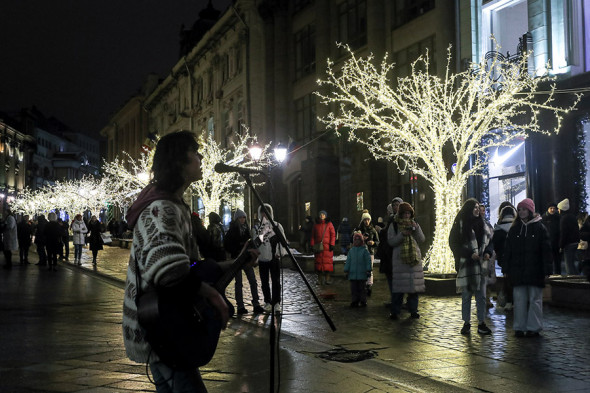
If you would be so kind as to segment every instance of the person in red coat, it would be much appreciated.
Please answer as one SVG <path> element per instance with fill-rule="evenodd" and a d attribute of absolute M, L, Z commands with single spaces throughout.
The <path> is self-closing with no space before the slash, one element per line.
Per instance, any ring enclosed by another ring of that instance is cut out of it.
<path fill-rule="evenodd" d="M 313 250 L 314 248 L 314 244 L 323 244 L 323 251 L 319 252 L 314 251 L 315 261 L 315 269 L 318 274 L 318 281 L 321 285 L 323 283 L 328 285 L 331 284 L 330 275 L 334 270 L 333 263 L 333 252 L 336 238 L 334 226 L 330 220 L 328 219 L 326 211 L 323 210 L 319 212 L 319 218 L 317 219 L 312 231 L 311 241 L 310 242 Z"/>

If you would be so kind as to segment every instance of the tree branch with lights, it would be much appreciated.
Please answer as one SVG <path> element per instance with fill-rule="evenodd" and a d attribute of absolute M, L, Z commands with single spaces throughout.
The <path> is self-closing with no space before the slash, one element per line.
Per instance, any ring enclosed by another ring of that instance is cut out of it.
<path fill-rule="evenodd" d="M 210 135 L 206 138 L 202 136 L 199 139 L 199 151 L 202 156 L 201 167 L 203 175 L 202 179 L 192 184 L 189 190 L 201 198 L 206 214 L 210 212 L 219 212 L 222 201 L 237 200 L 243 200 L 243 187 L 245 182 L 238 173 L 217 173 L 214 168 L 216 164 L 221 162 L 230 165 L 238 165 L 245 168 L 259 169 L 259 163 L 266 159 L 270 144 L 261 147 L 261 158 L 255 161 L 248 159 L 249 154 L 249 147 L 257 141 L 257 137 L 250 134 L 247 128 L 242 134 L 238 134 L 231 143 L 229 148 L 223 148 Z M 207 217 L 203 217 L 206 222 Z"/>
<path fill-rule="evenodd" d="M 425 258 L 431 272 L 449 273 L 454 271 L 454 263 L 448 244 L 448 237 L 453 220 L 461 205 L 461 195 L 469 177 L 478 174 L 485 164 L 489 147 L 509 146 L 516 139 L 526 138 L 529 132 L 551 133 L 558 132 L 563 115 L 575 107 L 580 98 L 576 96 L 569 107 L 558 107 L 554 101 L 555 85 L 551 84 L 548 91 L 542 95 L 537 94 L 541 85 L 549 80 L 548 76 L 536 78 L 527 72 L 528 53 L 514 63 L 497 57 L 471 66 L 469 70 L 459 73 L 451 73 L 451 56 L 449 47 L 444 78 L 431 74 L 428 52 L 411 65 L 411 74 L 407 77 L 392 79 L 394 64 L 388 62 L 387 54 L 378 67 L 374 63 L 374 55 L 358 59 L 348 47 L 350 58 L 340 66 L 328 60 L 327 79 L 318 81 L 324 92 L 315 93 L 334 110 L 321 120 L 337 131 L 343 126 L 350 129 L 349 140 L 364 144 L 376 159 L 384 159 L 394 162 L 403 174 L 407 169 L 426 179 L 434 193 L 435 230 L 433 243 Z M 541 110 L 551 113 L 556 122 L 552 130 L 543 129 L 538 121 Z M 450 170 L 453 160 L 457 165 L 454 173 Z"/>

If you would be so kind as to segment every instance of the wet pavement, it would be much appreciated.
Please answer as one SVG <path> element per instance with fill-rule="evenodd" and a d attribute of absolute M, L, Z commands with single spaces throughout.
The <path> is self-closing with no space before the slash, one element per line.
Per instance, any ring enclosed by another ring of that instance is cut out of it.
<path fill-rule="evenodd" d="M 318 286 L 315 274 L 307 275 L 338 330 L 332 332 L 297 272 L 285 267 L 282 278 L 284 290 L 278 355 L 279 367 L 274 379 L 280 382 L 280 392 L 424 392 L 471 391 L 509 392 L 590 392 L 590 313 L 544 305 L 544 329 L 540 338 L 514 338 L 511 313 L 490 309 L 488 325 L 494 332 L 489 336 L 481 336 L 474 332 L 469 337 L 461 336 L 460 298 L 421 296 L 419 309 L 421 319 L 410 319 L 406 312 L 396 321 L 388 319 L 388 309 L 382 305 L 387 299 L 387 285 L 382 275 L 377 274 L 373 294 L 366 308 L 350 310 L 348 281 L 336 276 L 332 286 Z M 156 391 L 145 375 L 145 367 L 127 360 L 122 343 L 121 329 L 123 286 L 129 250 L 108 246 L 100 253 L 97 267 L 91 265 L 89 251 L 85 249 L 81 268 L 62 261 L 56 273 L 34 265 L 16 266 L 10 271 L 0 270 L 0 392 L 107 392 Z M 223 331 L 215 358 L 201 371 L 210 392 L 270 392 L 269 316 L 250 314 L 231 320 L 228 330 Z M 322 359 L 321 354 L 334 349 L 374 354 L 375 358 L 351 363 Z M 227 290 L 228 299 L 233 300 L 233 282 Z M 244 280 L 244 295 L 249 298 L 248 281 Z"/>

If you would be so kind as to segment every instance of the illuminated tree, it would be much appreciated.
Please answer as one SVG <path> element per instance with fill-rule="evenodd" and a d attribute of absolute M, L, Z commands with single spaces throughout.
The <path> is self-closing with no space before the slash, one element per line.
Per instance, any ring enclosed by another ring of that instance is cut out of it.
<path fill-rule="evenodd" d="M 138 159 L 132 158 L 127 152 L 123 152 L 124 159 L 115 158 L 113 162 L 105 162 L 103 165 L 103 182 L 106 192 L 109 196 L 109 202 L 117 206 L 123 210 L 132 204 L 141 190 L 146 187 L 150 180 L 150 172 L 153 160 L 154 149 L 151 150 L 143 151 Z"/>
<path fill-rule="evenodd" d="M 11 204 L 11 209 L 16 212 L 31 215 L 46 214 L 51 211 L 59 210 L 68 212 L 71 215 L 88 211 L 98 216 L 101 210 L 105 207 L 109 197 L 102 181 L 91 177 L 85 177 L 81 179 L 62 181 L 57 181 L 52 185 L 48 185 L 36 190 L 25 189 Z"/>
<path fill-rule="evenodd" d="M 469 70 L 454 74 L 450 72 L 451 56 L 449 51 L 444 79 L 430 73 L 428 53 L 412 64 L 410 76 L 393 80 L 390 76 L 394 68 L 385 56 L 379 67 L 373 64 L 374 57 L 356 58 L 349 48 L 350 58 L 338 67 L 328 60 L 327 80 L 317 82 L 325 88 L 325 93 L 317 93 L 325 104 L 335 109 L 321 120 L 338 131 L 343 126 L 350 128 L 349 139 L 365 145 L 376 159 L 385 159 L 394 162 L 403 174 L 408 169 L 428 181 L 434 193 L 435 231 L 433 243 L 425 258 L 431 272 L 444 273 L 454 272 L 454 263 L 448 244 L 448 237 L 453 220 L 460 207 L 462 192 L 469 177 L 478 174 L 487 160 L 487 149 L 491 147 L 508 146 L 516 139 L 526 138 L 528 132 L 550 133 L 559 131 L 562 116 L 576 105 L 579 97 L 574 98 L 571 107 L 560 108 L 554 102 L 555 84 L 547 85 L 548 91 L 538 94 L 540 85 L 548 80 L 547 76 L 536 78 L 527 71 L 527 54 L 513 63 L 497 57 L 473 66 Z M 543 129 L 539 123 L 540 111 L 548 111 L 556 121 L 553 130 Z M 456 162 L 454 173 L 449 169 Z"/>
<path fill-rule="evenodd" d="M 199 151 L 203 157 L 201 164 L 203 175 L 202 179 L 192 184 L 190 189 L 193 195 L 200 197 L 204 207 L 206 214 L 210 212 L 219 212 L 222 201 L 239 200 L 243 199 L 243 192 L 244 180 L 236 173 L 219 173 L 215 172 L 214 168 L 216 164 L 221 162 L 231 165 L 239 165 L 246 168 L 258 168 L 260 162 L 266 161 L 269 145 L 262 147 L 262 156 L 258 161 L 248 160 L 249 152 L 248 148 L 257 140 L 256 136 L 251 136 L 246 129 L 242 135 L 238 135 L 228 148 L 222 148 L 210 135 L 205 139 L 202 135 L 199 140 Z M 206 217 L 203 218 L 207 221 Z"/>

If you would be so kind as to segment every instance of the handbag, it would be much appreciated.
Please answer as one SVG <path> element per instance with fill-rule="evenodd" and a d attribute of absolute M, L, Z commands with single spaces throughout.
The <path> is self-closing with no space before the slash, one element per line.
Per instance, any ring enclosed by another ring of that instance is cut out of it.
<path fill-rule="evenodd" d="M 326 223 L 321 239 L 322 240 L 318 243 L 314 243 L 313 248 L 313 252 L 316 253 L 320 253 L 324 251 L 323 245 L 323 241 L 327 227 L 327 223 Z"/>

